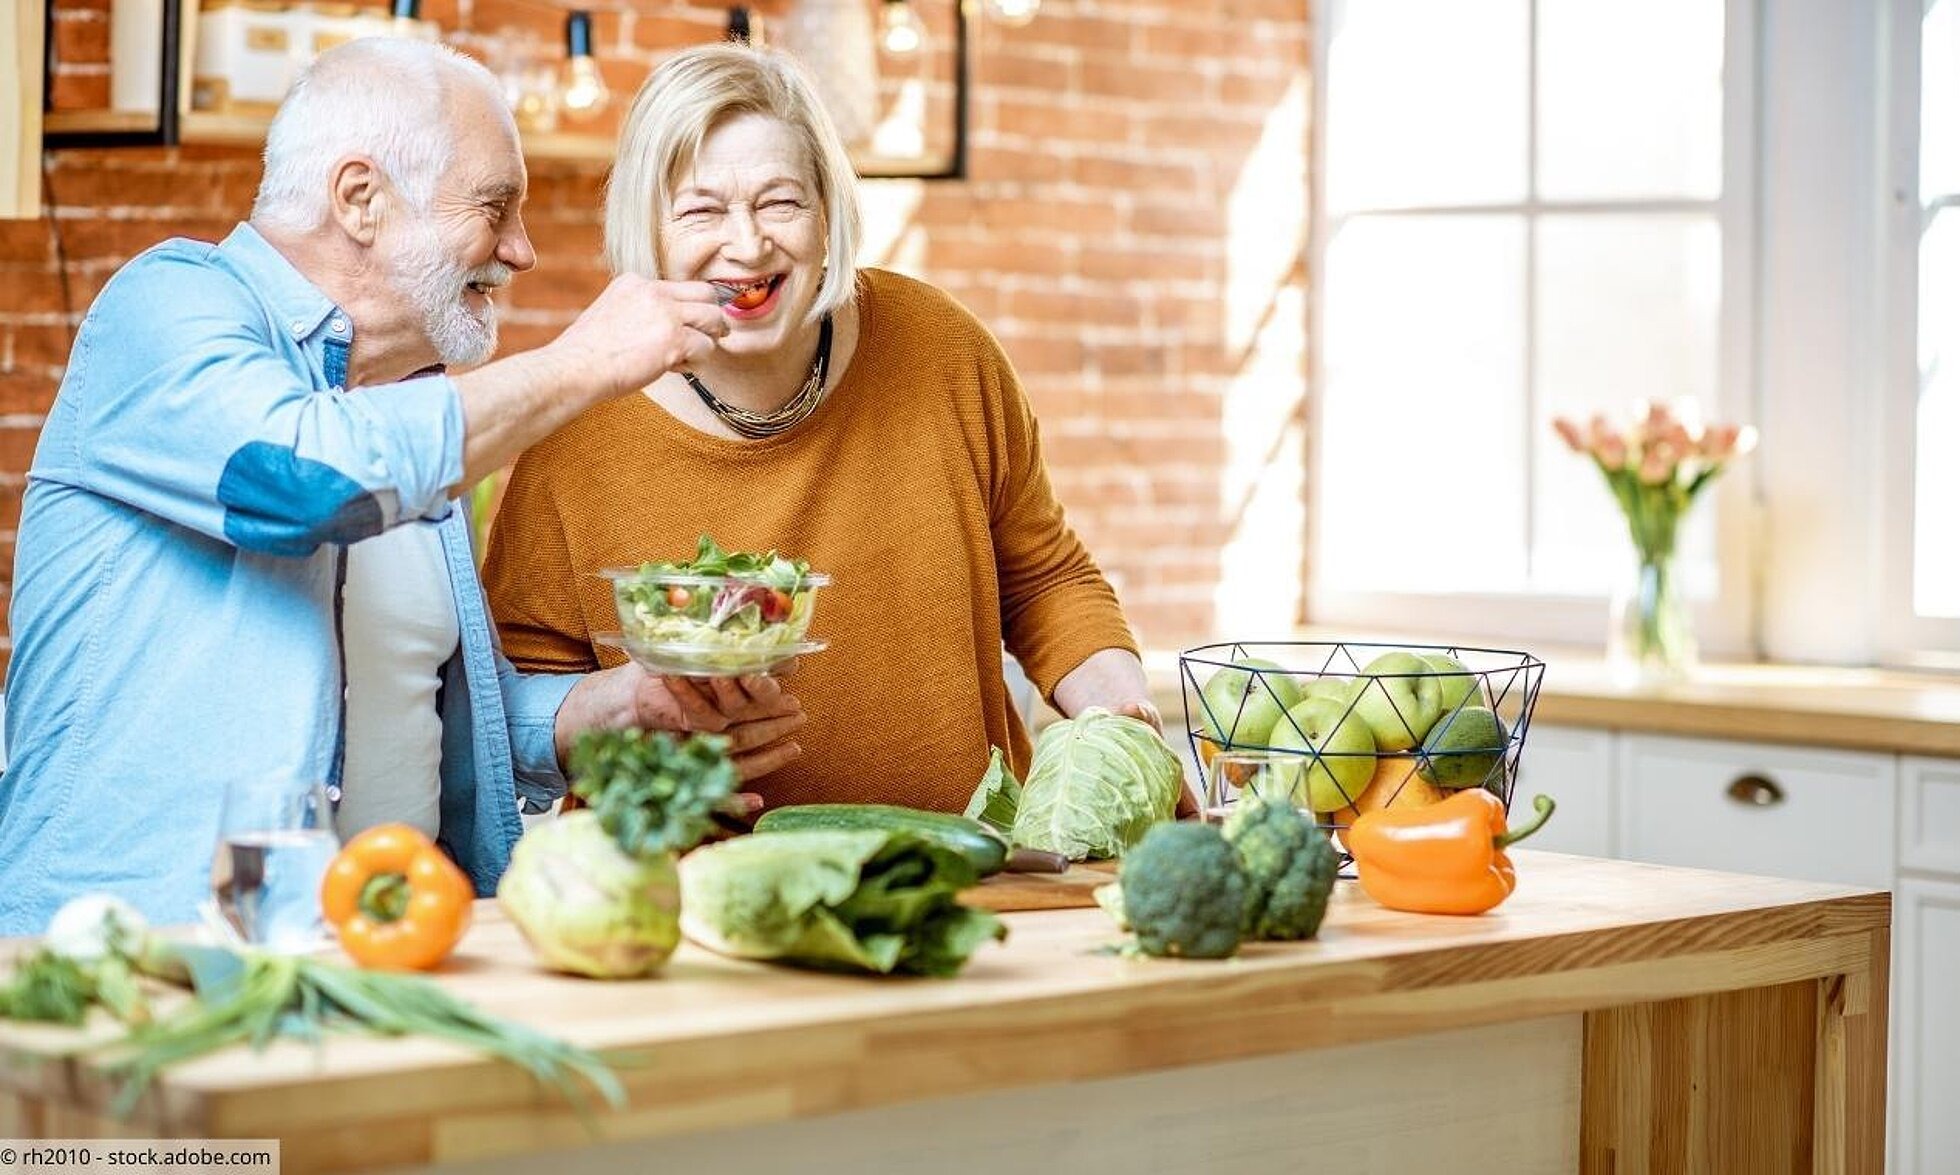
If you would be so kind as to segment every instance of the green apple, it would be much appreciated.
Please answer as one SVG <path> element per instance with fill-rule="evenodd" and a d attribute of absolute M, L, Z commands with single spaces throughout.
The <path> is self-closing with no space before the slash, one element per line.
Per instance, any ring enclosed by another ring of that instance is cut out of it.
<path fill-rule="evenodd" d="M 1502 720 L 1489 709 L 1479 706 L 1466 706 L 1440 720 L 1424 739 L 1417 769 L 1424 780 L 1443 788 L 1460 789 L 1484 785 L 1495 775 L 1499 775 L 1509 736 Z"/>
<path fill-rule="evenodd" d="M 1322 698 L 1310 698 L 1289 709 L 1270 734 L 1270 744 L 1277 749 L 1318 754 L 1317 758 L 1303 757 L 1299 765 L 1291 768 L 1286 784 L 1293 802 L 1319 812 L 1330 812 L 1352 804 L 1363 791 L 1376 770 L 1375 745 L 1367 724 L 1356 715 L 1349 714 L 1345 703 Z"/>
<path fill-rule="evenodd" d="M 1459 706 L 1480 704 L 1479 678 L 1470 672 L 1462 662 L 1448 654 L 1426 653 L 1419 656 L 1437 675 L 1439 715 L 1447 715 L 1457 710 Z"/>
<path fill-rule="evenodd" d="M 1282 667 L 1272 661 L 1255 658 L 1236 659 L 1231 667 L 1217 669 L 1201 688 L 1200 724 L 1206 736 L 1225 746 L 1264 747 L 1273 728 L 1283 714 L 1301 700 L 1298 684 Z"/>
<path fill-rule="evenodd" d="M 1354 710 L 1369 726 L 1379 751 L 1402 751 L 1418 746 L 1442 712 L 1440 679 L 1429 664 L 1412 652 L 1398 650 L 1382 654 L 1369 662 L 1358 679 L 1360 692 Z"/>
<path fill-rule="evenodd" d="M 1301 700 L 1312 699 L 1322 699 L 1339 702 L 1344 710 L 1353 699 L 1355 683 L 1350 679 L 1338 677 L 1314 677 L 1309 679 L 1301 693 Z"/>

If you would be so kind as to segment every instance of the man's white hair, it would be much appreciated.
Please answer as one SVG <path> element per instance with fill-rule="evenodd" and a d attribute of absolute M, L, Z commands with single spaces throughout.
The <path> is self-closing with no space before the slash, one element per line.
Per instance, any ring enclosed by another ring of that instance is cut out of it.
<path fill-rule="evenodd" d="M 333 167 L 350 155 L 364 155 L 375 161 L 418 213 L 428 211 L 438 181 L 449 163 L 455 137 L 444 104 L 451 89 L 476 85 L 503 104 L 501 89 L 493 74 L 471 58 L 436 43 L 380 37 L 353 40 L 323 52 L 296 80 L 269 128 L 264 151 L 264 168 L 251 219 L 293 232 L 307 232 L 326 222 L 330 209 L 329 183 Z"/>

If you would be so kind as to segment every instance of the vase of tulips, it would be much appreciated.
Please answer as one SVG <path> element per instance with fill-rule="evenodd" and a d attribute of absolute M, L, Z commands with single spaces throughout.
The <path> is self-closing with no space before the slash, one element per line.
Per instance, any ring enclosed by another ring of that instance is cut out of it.
<path fill-rule="evenodd" d="M 1633 544 L 1631 574 L 1614 594 L 1608 638 L 1609 661 L 1638 677 L 1665 679 L 1683 676 L 1695 662 L 1696 648 L 1690 614 L 1676 562 L 1676 547 L 1682 520 L 1728 462 L 1751 451 L 1757 438 L 1753 427 L 1735 424 L 1699 424 L 1690 405 L 1679 412 L 1662 403 L 1640 407 L 1630 428 L 1618 429 L 1603 415 L 1595 415 L 1587 425 L 1556 417 L 1552 426 L 1570 449 L 1593 460 L 1620 509 Z"/>

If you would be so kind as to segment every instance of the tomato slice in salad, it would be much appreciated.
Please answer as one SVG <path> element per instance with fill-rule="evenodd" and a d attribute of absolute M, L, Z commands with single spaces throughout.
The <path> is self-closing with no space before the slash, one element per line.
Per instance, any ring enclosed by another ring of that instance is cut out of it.
<path fill-rule="evenodd" d="M 789 618 L 793 605 L 790 593 L 758 584 L 743 584 L 724 588 L 715 605 L 716 613 L 726 615 L 752 603 L 757 606 L 760 617 L 764 623 L 779 623 Z"/>

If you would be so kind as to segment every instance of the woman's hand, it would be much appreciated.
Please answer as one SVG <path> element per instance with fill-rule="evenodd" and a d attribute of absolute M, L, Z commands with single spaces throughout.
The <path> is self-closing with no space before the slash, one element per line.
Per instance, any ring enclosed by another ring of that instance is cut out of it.
<path fill-rule="evenodd" d="M 1086 659 L 1057 684 L 1054 693 L 1056 705 L 1066 717 L 1074 717 L 1089 706 L 1100 706 L 1114 713 L 1132 717 L 1147 723 L 1161 736 L 1163 732 L 1163 722 L 1160 712 L 1148 696 L 1147 681 L 1140 660 L 1127 650 L 1111 648 L 1098 651 Z M 1200 811 L 1199 801 L 1188 779 L 1180 789 L 1176 811 L 1177 819 L 1194 818 Z"/>
<path fill-rule="evenodd" d="M 758 675 L 736 678 L 687 678 L 650 675 L 634 663 L 587 675 L 567 696 L 558 713 L 555 740 L 561 765 L 567 761 L 572 740 L 583 730 L 634 727 L 680 734 L 715 733 L 729 738 L 729 753 L 742 779 L 752 779 L 778 769 L 798 757 L 802 748 L 788 737 L 808 720 L 799 701 L 775 676 Z M 794 662 L 778 668 L 781 673 L 794 668 Z"/>
<path fill-rule="evenodd" d="M 1092 654 L 1057 683 L 1053 695 L 1057 709 L 1066 717 L 1074 717 L 1092 705 L 1144 721 L 1161 735 L 1163 728 L 1161 715 L 1149 698 L 1147 682 L 1140 660 L 1126 649 L 1108 648 Z"/>

